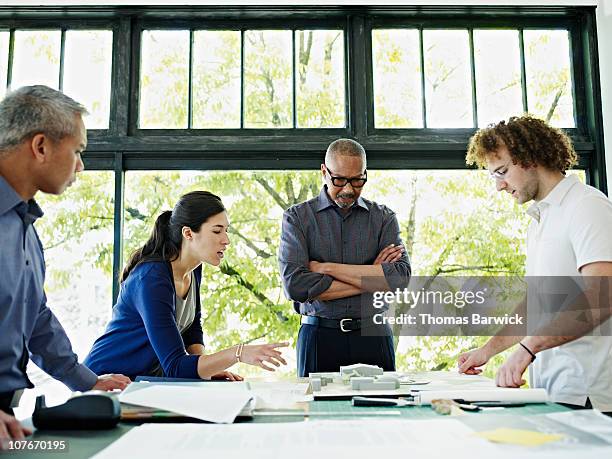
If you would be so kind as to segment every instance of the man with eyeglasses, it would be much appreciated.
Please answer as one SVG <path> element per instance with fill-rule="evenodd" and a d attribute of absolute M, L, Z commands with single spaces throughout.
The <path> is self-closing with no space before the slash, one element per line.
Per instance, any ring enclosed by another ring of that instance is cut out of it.
<path fill-rule="evenodd" d="M 579 162 L 567 134 L 532 116 L 524 115 L 478 131 L 471 139 L 467 156 L 468 163 L 488 168 L 498 191 L 506 191 L 520 204 L 533 201 L 527 212 L 532 218 L 527 237 L 526 276 L 537 276 L 538 285 L 572 277 L 584 284 L 586 311 L 567 308 L 563 302 L 566 297 L 557 295 L 551 305 L 556 309 L 549 323 L 531 329 L 529 334 L 555 336 L 507 336 L 514 333 L 503 329 L 482 347 L 460 355 L 458 361 L 459 373 L 478 374 L 491 357 L 515 345 L 515 349 L 496 373 L 496 384 L 503 387 L 519 387 L 524 383 L 523 374 L 529 366 L 531 387 L 545 388 L 553 401 L 566 404 L 574 408 L 594 407 L 602 411 L 612 412 L 612 337 L 610 333 L 610 281 L 612 274 L 612 202 L 600 191 L 579 181 L 577 175 L 566 175 L 567 170 Z M 529 293 L 516 310 L 531 311 L 528 322 L 535 312 L 540 313 L 547 304 L 542 302 L 543 298 Z"/>
<path fill-rule="evenodd" d="M 410 264 L 401 239 L 399 226 L 394 212 L 385 206 L 361 197 L 367 178 L 365 149 L 354 140 L 340 139 L 330 143 L 321 170 L 324 185 L 319 195 L 308 201 L 291 207 L 284 213 L 279 258 L 284 291 L 302 318 L 297 344 L 298 376 L 307 376 L 312 372 L 338 371 L 340 366 L 358 363 L 377 365 L 388 371 L 395 369 L 395 357 L 392 337 L 388 326 L 375 324 L 371 316 L 381 311 L 373 309 L 370 292 L 374 290 L 392 290 L 406 288 L 410 275 Z"/>

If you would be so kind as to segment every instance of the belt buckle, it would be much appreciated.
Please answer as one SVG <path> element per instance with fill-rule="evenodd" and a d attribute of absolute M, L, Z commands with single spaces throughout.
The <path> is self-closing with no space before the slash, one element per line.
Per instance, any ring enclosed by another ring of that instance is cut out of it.
<path fill-rule="evenodd" d="M 344 322 L 347 321 L 352 321 L 352 319 L 350 318 L 345 318 L 340 320 L 340 328 L 342 332 L 349 332 L 353 330 L 343 328 L 344 327 Z"/>

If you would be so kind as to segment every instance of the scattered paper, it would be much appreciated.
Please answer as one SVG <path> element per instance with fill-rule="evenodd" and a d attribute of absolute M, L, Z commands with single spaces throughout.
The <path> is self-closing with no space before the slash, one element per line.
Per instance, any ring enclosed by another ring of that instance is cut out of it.
<path fill-rule="evenodd" d="M 237 416 L 252 398 L 252 393 L 242 390 L 230 390 L 209 388 L 204 385 L 194 387 L 190 386 L 184 386 L 153 384 L 140 386 L 124 392 L 119 396 L 120 402 L 165 410 L 210 422 L 221 423 L 232 423 Z"/>
<path fill-rule="evenodd" d="M 612 417 L 609 417 L 596 410 L 573 410 L 570 411 L 548 414 L 547 417 L 563 424 L 587 433 L 594 435 L 612 445 Z"/>
<path fill-rule="evenodd" d="M 313 396 L 307 393 L 309 388 L 309 383 L 298 383 L 280 381 L 276 382 L 250 382 L 249 384 L 251 393 L 256 397 L 255 409 L 296 409 L 302 404 L 313 400 Z"/>
<path fill-rule="evenodd" d="M 475 433 L 474 435 L 488 440 L 495 443 L 510 444 L 524 446 L 536 446 L 560 440 L 560 439 L 564 438 L 564 435 L 558 434 L 548 434 L 536 431 L 508 428 L 497 428 L 499 429 Z"/>
<path fill-rule="evenodd" d="M 404 457 L 408 454 L 413 457 L 437 459 L 447 456 L 473 458 L 475 450 L 480 457 L 496 457 L 498 447 L 471 435 L 472 430 L 456 420 L 383 420 L 378 417 L 365 420 L 339 420 L 284 423 L 257 423 L 224 425 L 206 424 L 147 424 L 133 429 L 97 455 L 94 459 L 115 459 L 119 457 L 144 457 L 151 459 L 174 457 L 214 457 L 230 458 L 269 459 L 279 458 L 308 459 L 320 457 L 344 457 L 358 453 L 357 457 Z"/>

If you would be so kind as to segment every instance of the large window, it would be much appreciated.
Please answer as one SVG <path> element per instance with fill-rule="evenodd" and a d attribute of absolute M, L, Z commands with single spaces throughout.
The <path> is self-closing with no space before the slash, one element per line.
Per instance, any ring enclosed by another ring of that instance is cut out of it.
<path fill-rule="evenodd" d="M 579 172 L 585 181 L 606 192 L 594 7 L 453 7 L 186 8 L 123 7 L 0 8 L 0 92 L 26 84 L 45 84 L 65 91 L 88 107 L 89 143 L 84 159 L 87 171 L 64 197 L 42 199 L 47 214 L 38 226 L 47 250 L 49 299 L 74 341 L 81 358 L 105 324 L 118 291 L 117 279 L 127 255 L 147 237 L 159 212 L 172 206 L 183 192 L 204 188 L 223 196 L 232 222 L 232 246 L 221 269 L 206 269 L 203 296 L 204 325 L 210 350 L 246 339 L 295 339 L 298 318 L 282 293 L 276 260 L 282 209 L 313 196 L 321 185 L 317 170 L 329 142 L 340 137 L 352 137 L 366 146 L 370 178 L 364 195 L 388 205 L 397 212 L 416 274 L 463 273 L 500 269 L 520 274 L 522 267 L 521 245 L 526 222 L 524 211 L 496 192 L 484 173 L 465 169 L 466 142 L 477 128 L 527 110 L 566 130 L 580 157 Z M 414 343 L 402 338 L 398 362 L 417 368 L 448 363 L 458 346 L 472 343 L 448 339 Z"/>
<path fill-rule="evenodd" d="M 103 331 L 111 315 L 112 291 L 113 216 L 113 173 L 105 171 L 93 171 L 81 173 L 74 185 L 60 197 L 38 194 L 36 198 L 45 215 L 34 223 L 44 249 L 46 265 L 45 289 L 48 306 L 58 318 L 70 339 L 74 350 L 81 361 L 87 355 L 94 341 Z M 37 395 L 45 394 L 48 406 L 63 402 L 70 393 L 67 387 L 52 378 L 30 361 L 28 365 L 28 378 L 36 385 L 34 389 L 26 391 L 15 413 L 21 419 L 31 415 Z"/>
<path fill-rule="evenodd" d="M 569 36 L 567 30 L 447 29 L 373 29 L 372 36 L 375 119 L 375 127 L 386 128 L 460 128 L 481 127 L 528 111 L 559 127 L 570 128 L 575 127 Z"/>
<path fill-rule="evenodd" d="M 216 129 L 249 128 L 330 128 L 345 126 L 344 34 L 342 30 L 282 30 L 246 30 L 242 32 L 229 30 L 143 30 L 142 35 L 140 86 L 139 127 L 163 129 L 212 128 Z"/>
<path fill-rule="evenodd" d="M 212 351 L 253 339 L 286 340 L 295 343 L 298 318 L 282 291 L 277 259 L 282 213 L 287 207 L 318 195 L 323 183 L 318 171 L 251 171 L 247 172 L 143 171 L 126 173 L 124 248 L 125 258 L 148 238 L 158 215 L 165 210 L 171 210 L 181 195 L 194 190 L 208 190 L 220 196 L 226 206 L 230 222 L 230 246 L 220 268 L 204 265 L 202 288 L 203 325 L 208 349 Z M 507 194 L 495 192 L 495 185 L 484 171 L 400 171 L 378 170 L 371 172 L 362 196 L 388 206 L 396 212 L 403 240 L 408 251 L 415 276 L 479 275 L 521 276 L 524 272 L 524 239 L 529 217 Z M 47 212 L 37 225 L 46 253 L 48 267 L 47 286 L 49 304 L 65 326 L 81 359 L 85 356 L 96 337 L 101 334 L 110 315 L 112 252 L 112 181 L 109 173 L 86 172 L 62 198 L 45 197 L 41 203 Z M 437 354 L 438 363 L 450 363 L 457 344 L 456 338 L 401 337 L 398 355 L 413 367 L 426 368 L 432 358 L 430 347 L 446 343 L 447 349 Z M 282 371 L 293 372 L 295 367 L 291 365 Z M 585 173 L 578 171 L 582 181 Z"/>
<path fill-rule="evenodd" d="M 143 30 L 140 75 L 140 127 L 162 129 L 217 128 L 345 128 L 344 30 L 276 30 Z M 388 29 L 376 28 L 371 31 L 375 126 L 382 128 L 474 128 L 529 111 L 560 127 L 575 128 L 569 35 L 567 30 L 505 29 Z"/>
<path fill-rule="evenodd" d="M 41 194 L 36 198 L 45 214 L 36 223 L 36 228 L 43 245 L 47 269 L 45 283 L 48 305 L 58 317 L 70 335 L 74 350 L 83 359 L 97 336 L 103 331 L 111 312 L 109 307 L 112 297 L 113 209 L 113 176 L 111 172 L 101 171 L 86 171 L 79 175 L 77 181 L 61 197 Z"/>
<path fill-rule="evenodd" d="M 111 91 L 112 51 L 112 34 L 111 30 L 19 29 L 11 31 L 0 31 L 0 76 L 9 88 L 14 89 L 27 85 L 44 85 L 63 91 L 83 104 L 91 115 L 84 120 L 88 129 L 108 129 Z M 5 86 L 0 83 L 0 94 L 4 95 Z"/>
<path fill-rule="evenodd" d="M 528 111 L 569 132 L 590 182 L 605 191 L 602 126 L 593 7 L 524 7 L 515 9 L 487 7 L 301 8 L 280 7 L 233 9 L 205 8 L 179 8 L 171 14 L 162 8 L 70 9 L 65 16 L 53 9 L 0 7 L 0 76 L 9 88 L 38 83 L 60 88 L 84 103 L 91 113 L 85 122 L 91 130 L 88 166 L 99 169 L 296 169 L 317 167 L 320 154 L 335 137 L 353 137 L 367 147 L 371 169 L 462 168 L 467 141 L 476 128 Z"/>
<path fill-rule="evenodd" d="M 138 171 L 126 173 L 124 252 L 125 258 L 149 237 L 156 218 L 163 210 L 171 210 L 181 194 L 198 189 L 211 191 L 223 198 L 230 222 L 230 245 L 220 268 L 205 265 L 203 270 L 202 295 L 203 326 L 208 350 L 215 350 L 253 339 L 288 340 L 294 346 L 299 324 L 290 301 L 284 296 L 278 270 L 278 253 L 282 212 L 290 206 L 316 196 L 321 189 L 322 181 L 319 171 L 231 171 L 201 172 Z M 522 275 L 524 259 L 522 246 L 528 221 L 525 211 L 504 193 L 496 193 L 495 185 L 484 171 L 400 171 L 379 170 L 371 172 L 362 196 L 387 205 L 397 213 L 403 239 L 410 255 L 414 276 L 464 275 Z M 403 338 L 398 342 L 401 357 L 413 367 L 427 368 L 429 355 L 426 345 L 436 345 L 441 338 Z M 439 363 L 449 363 L 454 355 L 443 351 L 438 357 Z M 453 337 L 445 340 L 449 348 L 457 342 Z M 293 373 L 296 365 L 290 365 L 281 371 Z M 287 355 L 293 361 L 295 353 L 291 350 Z M 251 372 L 253 368 L 243 367 L 241 371 Z"/>

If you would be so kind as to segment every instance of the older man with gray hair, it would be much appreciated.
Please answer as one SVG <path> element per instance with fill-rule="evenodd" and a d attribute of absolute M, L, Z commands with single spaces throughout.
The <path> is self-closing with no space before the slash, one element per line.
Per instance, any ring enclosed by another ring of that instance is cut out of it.
<path fill-rule="evenodd" d="M 0 104 L 0 231 L 3 239 L 0 248 L 0 356 L 0 448 L 9 439 L 20 439 L 29 432 L 12 417 L 12 408 L 17 405 L 23 389 L 33 387 L 26 373 L 26 366 L 30 358 L 41 368 L 73 390 L 99 389 L 103 390 L 124 389 L 130 380 L 122 375 L 107 375 L 99 377 L 78 361 L 66 333 L 46 303 L 44 288 L 45 267 L 42 246 L 33 224 L 43 214 L 34 197 L 38 191 L 58 195 L 74 182 L 76 175 L 84 169 L 81 155 L 87 144 L 86 130 L 82 118 L 87 112 L 85 108 L 66 95 L 45 86 L 28 86 L 9 93 Z"/>
<path fill-rule="evenodd" d="M 361 193 L 367 181 L 366 152 L 359 143 L 350 139 L 339 139 L 329 144 L 321 170 L 324 185 L 319 195 L 311 200 L 291 207 L 284 213 L 279 257 L 282 279 L 286 295 L 293 300 L 296 311 L 303 316 L 297 344 L 298 376 L 307 376 L 312 372 L 338 371 L 340 366 L 360 363 L 377 365 L 386 370 L 395 370 L 395 359 L 393 341 L 388 325 L 377 325 L 373 319 L 375 313 L 370 292 L 374 290 L 393 290 L 407 287 L 410 275 L 410 264 L 401 239 L 399 226 L 394 212 L 385 206 L 361 197 Z"/>

